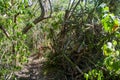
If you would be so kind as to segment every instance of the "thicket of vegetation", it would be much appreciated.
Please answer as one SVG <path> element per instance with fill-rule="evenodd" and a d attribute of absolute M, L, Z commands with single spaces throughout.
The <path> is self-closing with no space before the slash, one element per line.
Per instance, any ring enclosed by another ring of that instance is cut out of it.
<path fill-rule="evenodd" d="M 17 78 L 14 74 L 15 71 L 20 70 L 23 65 L 28 62 L 28 58 L 31 54 L 36 53 L 41 53 L 46 60 L 44 64 L 44 75 L 51 74 L 55 75 L 54 80 L 120 80 L 120 28 L 119 30 L 120 22 L 119 18 L 120 14 L 120 0 L 0 0 L 0 80 L 17 80 Z"/>

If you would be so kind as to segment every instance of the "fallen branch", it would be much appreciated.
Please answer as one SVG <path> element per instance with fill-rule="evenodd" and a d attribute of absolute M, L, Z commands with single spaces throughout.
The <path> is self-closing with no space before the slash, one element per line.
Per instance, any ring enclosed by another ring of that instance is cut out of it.
<path fill-rule="evenodd" d="M 68 55 L 63 54 L 64 58 L 74 67 L 78 70 L 79 73 L 84 74 L 82 70 L 80 69 L 78 65 L 77 65 L 68 57 L 66 56 Z"/>

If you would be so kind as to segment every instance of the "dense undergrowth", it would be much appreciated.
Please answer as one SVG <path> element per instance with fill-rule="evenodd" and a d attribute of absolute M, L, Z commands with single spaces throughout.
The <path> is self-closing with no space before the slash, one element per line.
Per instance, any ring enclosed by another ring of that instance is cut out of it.
<path fill-rule="evenodd" d="M 45 66 L 48 68 L 46 69 L 45 67 L 45 71 L 49 71 L 53 73 L 53 71 L 56 76 L 59 76 L 55 79 L 62 78 L 60 79 L 80 80 L 85 80 L 83 79 L 90 80 L 110 80 L 108 79 L 116 80 L 120 78 L 120 63 L 119 56 L 120 58 L 119 49 L 119 36 L 120 36 L 118 28 L 119 26 L 119 20 L 114 14 L 109 11 L 109 7 L 104 3 L 99 4 L 95 4 L 93 8 L 89 7 L 93 5 L 88 3 L 86 7 L 87 8 L 85 8 L 83 3 L 81 2 L 75 9 L 71 16 L 68 8 L 68 14 L 66 10 L 67 17 L 66 15 L 62 20 L 62 22 L 60 18 L 57 22 L 55 21 L 51 24 L 53 28 L 50 29 L 50 35 L 52 49 L 53 49 L 51 53 L 47 54 L 47 57 L 48 61 Z M 59 32 L 56 31 L 58 30 L 53 27 L 55 27 L 61 23 L 60 28 L 62 25 L 62 27 Z M 63 17 L 61 13 L 55 16 L 59 16 Z"/>
<path fill-rule="evenodd" d="M 61 0 L 61 3 L 65 3 L 62 6 L 57 3 L 52 2 L 53 11 L 51 16 L 51 11 L 47 11 L 47 16 L 50 12 L 50 16 L 44 18 L 44 10 L 42 5 L 35 3 L 37 4 L 29 5 L 27 0 L 21 1 L 16 0 L 12 4 L 12 0 L 0 0 L 0 30 L 1 28 L 0 35 L 0 79 L 8 79 L 6 80 L 14 79 L 18 79 L 14 75 L 14 71 L 18 70 L 22 67 L 24 63 L 27 63 L 27 59 L 30 53 L 40 53 L 40 49 L 44 49 L 43 55 L 46 59 L 46 62 L 44 64 L 44 75 L 54 74 L 54 80 L 111 80 L 116 80 L 120 79 L 120 38 L 119 27 L 120 23 L 119 16 L 119 11 L 118 7 L 119 5 L 119 1 L 105 0 L 92 0 L 94 1 L 88 0 L 74 0 L 68 4 L 67 0 Z M 39 11 L 39 5 L 40 5 L 41 9 Z M 28 32 L 26 31 L 32 29 Z M 41 11 L 41 15 L 39 14 Z"/>

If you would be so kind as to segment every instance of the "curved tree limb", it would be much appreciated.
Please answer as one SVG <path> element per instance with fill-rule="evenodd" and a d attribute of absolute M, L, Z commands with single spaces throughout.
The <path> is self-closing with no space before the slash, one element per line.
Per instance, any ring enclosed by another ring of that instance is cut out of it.
<path fill-rule="evenodd" d="M 10 39 L 10 37 L 9 33 L 5 30 L 3 26 L 0 26 L 0 28 L 6 36 L 6 37 Z"/>
<path fill-rule="evenodd" d="M 37 0 L 39 1 L 39 3 L 41 10 L 41 15 L 34 20 L 33 23 L 34 24 L 36 24 L 43 20 L 51 17 L 52 11 L 52 9 L 50 15 L 51 16 L 45 17 L 45 10 L 43 4 L 41 0 Z M 22 33 L 24 34 L 28 32 L 33 26 L 34 25 L 28 25 L 28 23 L 24 29 L 23 27 Z M 51 6 L 51 2 L 49 0 L 50 8 Z"/>

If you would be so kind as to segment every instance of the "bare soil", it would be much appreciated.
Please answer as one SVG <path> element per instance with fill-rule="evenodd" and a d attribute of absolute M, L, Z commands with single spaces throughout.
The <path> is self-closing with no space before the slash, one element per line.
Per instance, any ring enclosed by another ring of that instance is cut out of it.
<path fill-rule="evenodd" d="M 37 55 L 32 56 L 28 58 L 28 63 L 24 65 L 22 69 L 19 71 L 15 72 L 15 75 L 18 80 L 51 80 L 53 79 L 48 78 L 50 79 L 46 78 L 48 77 L 44 75 L 43 72 L 43 63 L 45 62 L 45 58 L 41 56 L 41 57 L 36 54 Z"/>

